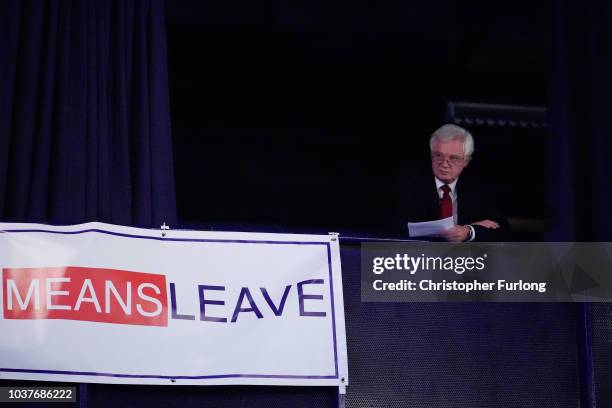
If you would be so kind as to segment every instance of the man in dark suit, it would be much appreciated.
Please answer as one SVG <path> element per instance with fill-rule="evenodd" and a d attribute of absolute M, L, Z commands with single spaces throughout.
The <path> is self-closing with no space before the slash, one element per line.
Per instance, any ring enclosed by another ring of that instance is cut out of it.
<path fill-rule="evenodd" d="M 459 126 L 447 124 L 435 131 L 430 138 L 431 162 L 432 174 L 426 175 L 414 174 L 400 187 L 403 197 L 398 208 L 398 219 L 406 235 L 406 222 L 422 222 L 450 217 L 454 217 L 455 226 L 445 231 L 440 238 L 452 242 L 477 241 L 499 241 L 507 239 L 509 230 L 507 220 L 498 212 L 492 196 L 484 187 L 466 177 L 459 177 L 471 160 L 474 149 L 474 141 L 471 134 Z"/>

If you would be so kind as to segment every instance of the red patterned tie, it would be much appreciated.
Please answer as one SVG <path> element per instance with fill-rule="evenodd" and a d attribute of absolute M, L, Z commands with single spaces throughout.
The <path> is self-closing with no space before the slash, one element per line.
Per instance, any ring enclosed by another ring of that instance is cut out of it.
<path fill-rule="evenodd" d="M 446 184 L 441 187 L 443 191 L 443 195 L 440 204 L 440 215 L 441 219 L 447 218 L 453 216 L 452 204 L 452 200 L 450 194 L 450 187 Z"/>

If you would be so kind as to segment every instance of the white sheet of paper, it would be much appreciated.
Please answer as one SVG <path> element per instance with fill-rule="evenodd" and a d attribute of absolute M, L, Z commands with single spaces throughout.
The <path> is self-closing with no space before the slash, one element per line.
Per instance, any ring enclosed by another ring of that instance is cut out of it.
<path fill-rule="evenodd" d="M 455 226 L 454 219 L 452 216 L 447 218 L 438 220 L 424 222 L 412 223 L 407 223 L 408 228 L 410 237 L 425 237 L 440 236 L 442 232 L 446 230 Z"/>

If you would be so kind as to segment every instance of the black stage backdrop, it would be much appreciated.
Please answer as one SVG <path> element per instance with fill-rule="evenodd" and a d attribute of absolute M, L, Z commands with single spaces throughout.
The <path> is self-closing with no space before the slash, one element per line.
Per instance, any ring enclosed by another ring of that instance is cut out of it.
<path fill-rule="evenodd" d="M 288 3 L 280 0 L 218 2 L 194 0 L 174 0 L 167 2 L 168 55 L 178 211 L 180 220 L 196 228 L 241 229 L 300 232 L 378 233 L 386 225 L 400 195 L 396 182 L 406 168 L 429 162 L 428 136 L 444 122 L 447 101 L 452 100 L 517 105 L 545 106 L 550 10 L 547 2 L 520 0 L 500 4 L 486 0 L 391 1 L 386 2 L 306 0 Z M 497 176 L 497 188 L 505 192 L 513 189 L 503 181 L 520 179 L 543 190 L 543 130 L 467 125 L 476 138 L 476 154 L 466 172 L 477 173 L 477 165 L 495 165 L 486 175 Z M 543 196 L 530 197 L 530 214 L 508 214 L 530 218 L 543 218 Z M 508 208 L 525 207 L 525 198 L 508 193 Z"/>

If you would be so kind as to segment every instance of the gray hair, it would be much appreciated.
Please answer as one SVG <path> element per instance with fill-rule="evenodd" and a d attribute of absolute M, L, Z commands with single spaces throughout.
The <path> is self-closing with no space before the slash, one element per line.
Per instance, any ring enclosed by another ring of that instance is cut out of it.
<path fill-rule="evenodd" d="M 430 138 L 430 148 L 432 148 L 435 142 L 447 142 L 456 139 L 460 139 L 463 143 L 463 150 L 466 158 L 470 158 L 474 151 L 474 140 L 470 132 L 454 124 L 445 124 L 434 132 Z"/>

